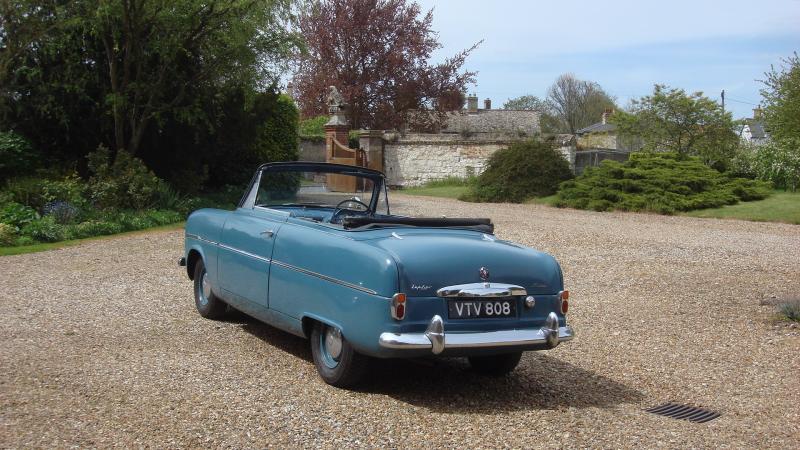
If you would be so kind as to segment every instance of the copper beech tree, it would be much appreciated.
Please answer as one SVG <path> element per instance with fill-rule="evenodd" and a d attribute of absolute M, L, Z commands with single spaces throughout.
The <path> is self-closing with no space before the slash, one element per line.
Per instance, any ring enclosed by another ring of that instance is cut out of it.
<path fill-rule="evenodd" d="M 422 14 L 419 5 L 401 0 L 321 0 L 311 2 L 299 14 L 299 29 L 306 41 L 307 51 L 298 57 L 296 70 L 293 81 L 296 97 L 304 117 L 326 114 L 325 97 L 329 86 L 336 86 L 349 104 L 348 118 L 353 128 L 389 129 L 408 122 L 409 117 L 436 121 L 437 114 L 409 114 L 421 110 L 441 111 L 459 109 L 462 105 L 467 84 L 474 83 L 474 72 L 461 70 L 468 56 L 478 43 L 437 64 L 430 63 L 431 54 L 441 46 L 432 27 L 432 11 Z"/>

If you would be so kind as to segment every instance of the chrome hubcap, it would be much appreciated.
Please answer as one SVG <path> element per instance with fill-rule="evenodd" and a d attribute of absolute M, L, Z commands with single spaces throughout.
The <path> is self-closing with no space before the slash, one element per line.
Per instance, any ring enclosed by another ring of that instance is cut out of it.
<path fill-rule="evenodd" d="M 201 281 L 200 303 L 205 306 L 208 302 L 208 299 L 211 295 L 211 285 L 209 281 L 207 272 L 204 272 Z"/>
<path fill-rule="evenodd" d="M 326 327 L 324 339 L 325 345 L 327 352 L 333 360 L 337 360 L 341 356 L 342 348 L 342 339 L 340 330 L 336 328 L 332 327 Z"/>

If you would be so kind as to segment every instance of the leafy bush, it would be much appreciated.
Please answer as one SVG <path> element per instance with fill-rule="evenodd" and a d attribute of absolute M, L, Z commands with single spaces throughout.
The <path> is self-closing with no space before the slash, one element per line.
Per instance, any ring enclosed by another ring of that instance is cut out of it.
<path fill-rule="evenodd" d="M 547 143 L 532 140 L 513 144 L 507 148 L 495 152 L 489 159 L 486 170 L 477 178 L 471 190 L 463 196 L 461 200 L 481 202 L 522 202 L 534 196 L 549 196 L 556 192 L 560 183 L 573 177 L 567 161 Z"/>
<path fill-rule="evenodd" d="M 794 140 L 790 139 L 780 140 L 777 139 L 758 147 L 754 159 L 754 165 L 755 171 L 759 179 L 771 181 L 778 188 L 795 191 L 800 184 L 800 139 Z"/>
<path fill-rule="evenodd" d="M 300 137 L 324 137 L 324 124 L 329 120 L 329 116 L 322 115 L 299 121 L 298 131 Z"/>
<path fill-rule="evenodd" d="M 56 222 L 54 218 L 50 216 L 46 216 L 32 221 L 22 228 L 21 233 L 23 236 L 27 236 L 37 241 L 44 242 L 57 242 L 65 239 L 66 235 L 64 227 Z"/>
<path fill-rule="evenodd" d="M 38 153 L 33 148 L 30 143 L 21 136 L 11 131 L 0 131 L 0 181 L 12 175 L 31 172 L 36 168 L 40 160 Z"/>
<path fill-rule="evenodd" d="M 164 190 L 164 182 L 155 176 L 144 164 L 141 160 L 124 151 L 119 151 L 112 163 L 108 149 L 102 146 L 87 156 L 89 168 L 93 174 L 89 181 L 89 191 L 91 199 L 98 208 L 110 208 L 119 207 L 139 209 L 147 209 L 157 204 L 159 193 Z"/>
<path fill-rule="evenodd" d="M 39 214 L 32 208 L 15 202 L 9 202 L 2 206 L 0 210 L 0 223 L 8 224 L 16 228 L 20 228 L 39 218 Z"/>
<path fill-rule="evenodd" d="M 631 211 L 650 211 L 670 215 L 675 212 L 717 207 L 742 201 L 766 198 L 771 193 L 771 185 L 763 182 L 726 176 L 705 165 L 697 157 L 682 157 L 674 153 L 660 153 L 640 152 L 632 154 L 629 160 L 623 163 L 607 160 L 602 162 L 598 168 L 588 168 L 579 178 L 562 183 L 555 202 L 555 206 L 604 211 L 613 209 Z"/>
<path fill-rule="evenodd" d="M 10 246 L 14 244 L 17 238 L 17 230 L 14 226 L 4 223 L 0 223 L 0 246 Z"/>

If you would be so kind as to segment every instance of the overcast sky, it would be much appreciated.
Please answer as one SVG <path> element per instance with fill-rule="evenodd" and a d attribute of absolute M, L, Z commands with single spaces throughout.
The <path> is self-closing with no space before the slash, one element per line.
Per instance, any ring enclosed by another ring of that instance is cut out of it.
<path fill-rule="evenodd" d="M 800 51 L 800 0 L 721 1 L 573 0 L 546 1 L 504 0 L 417 0 L 424 10 L 434 9 L 433 29 L 438 32 L 443 48 L 434 55 L 437 61 L 484 39 L 484 43 L 469 57 L 466 68 L 478 72 L 477 85 L 470 88 L 482 99 L 489 97 L 498 109 L 507 99 L 527 94 L 544 97 L 549 86 L 560 73 L 571 72 L 580 78 L 597 82 L 624 106 L 630 99 L 651 93 L 654 83 L 666 84 L 693 92 L 698 90 L 717 100 L 722 89 L 726 90 L 726 109 L 734 111 L 734 118 L 748 117 L 760 98 L 759 91 L 764 72 L 794 51 Z"/>

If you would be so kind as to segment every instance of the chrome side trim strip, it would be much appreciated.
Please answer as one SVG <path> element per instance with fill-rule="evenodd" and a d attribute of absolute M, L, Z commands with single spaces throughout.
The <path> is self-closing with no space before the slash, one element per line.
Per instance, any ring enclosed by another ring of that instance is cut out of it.
<path fill-rule="evenodd" d="M 325 275 L 302 268 L 273 259 L 272 263 L 279 266 L 305 274 L 317 277 L 321 279 L 351 288 L 360 291 L 374 295 L 378 294 L 377 292 L 371 289 L 341 280 Z"/>
<path fill-rule="evenodd" d="M 186 233 L 184 237 L 189 238 L 197 240 L 208 243 L 214 245 L 219 245 L 219 243 L 202 237 L 198 235 L 189 233 Z"/>
<path fill-rule="evenodd" d="M 231 251 L 257 260 L 269 263 L 271 261 L 270 258 L 263 257 L 243 250 L 241 250 L 224 244 L 218 243 L 219 248 Z"/>
<path fill-rule="evenodd" d="M 327 281 L 344 286 L 373 295 L 378 295 L 377 291 L 358 285 L 312 271 L 286 263 L 276 260 L 264 257 L 233 247 L 206 239 L 196 234 L 186 233 L 186 237 L 208 243 L 230 251 L 268 263 L 270 262 L 285 268 L 309 275 L 314 276 Z"/>
<path fill-rule="evenodd" d="M 475 283 L 449 286 L 440 288 L 437 292 L 437 297 L 503 297 L 527 295 L 526 289 L 520 286 L 500 283 Z"/>

